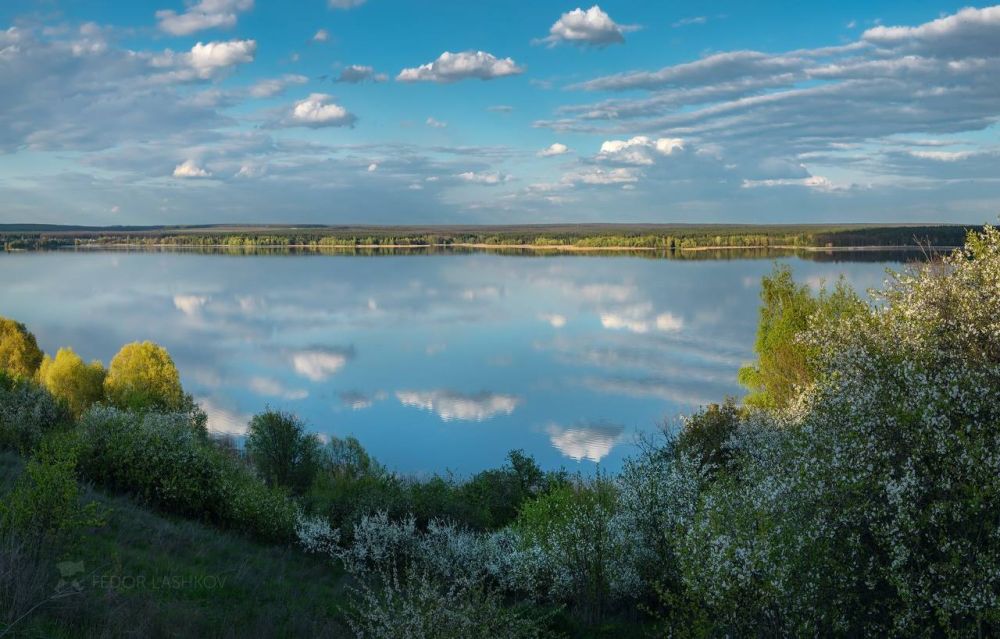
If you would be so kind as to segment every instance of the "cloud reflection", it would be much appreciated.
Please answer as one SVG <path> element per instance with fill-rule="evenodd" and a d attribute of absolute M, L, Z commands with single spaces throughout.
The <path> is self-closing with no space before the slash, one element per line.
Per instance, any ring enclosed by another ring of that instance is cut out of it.
<path fill-rule="evenodd" d="M 500 414 L 511 414 L 521 402 L 520 398 L 514 396 L 487 392 L 468 394 L 445 390 L 434 390 L 432 391 L 398 391 L 395 396 L 404 405 L 437 413 L 443 421 L 484 421 Z"/>
<path fill-rule="evenodd" d="M 317 347 L 293 352 L 291 358 L 294 369 L 298 374 L 315 382 L 320 382 L 325 380 L 342 369 L 353 356 L 354 354 L 352 349 Z"/>
<path fill-rule="evenodd" d="M 621 441 L 625 428 L 621 425 L 604 422 L 585 423 L 564 427 L 554 424 L 549 425 L 546 430 L 553 446 L 566 456 L 577 461 L 587 459 L 596 463 L 608 455 L 616 444 Z"/>

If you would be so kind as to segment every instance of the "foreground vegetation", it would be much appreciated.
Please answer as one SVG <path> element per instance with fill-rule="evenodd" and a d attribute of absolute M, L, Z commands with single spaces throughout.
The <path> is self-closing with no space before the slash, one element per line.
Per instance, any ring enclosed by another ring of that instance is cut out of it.
<path fill-rule="evenodd" d="M 963 241 L 969 227 L 950 225 L 789 225 L 577 224 L 557 225 L 378 227 L 346 227 L 307 226 L 301 227 L 243 226 L 139 227 L 65 227 L 38 225 L 0 225 L 0 234 L 7 249 L 120 246 L 143 247 L 219 247 L 233 249 L 298 247 L 314 248 L 475 246 L 593 249 L 653 249 L 668 251 L 717 247 L 755 249 L 771 247 L 930 246 L 959 246 Z"/>
<path fill-rule="evenodd" d="M 121 589 L 87 591 L 87 611 L 71 606 L 66 584 L 52 586 L 51 560 L 84 556 L 99 538 L 113 550 L 131 537 L 118 508 L 131 520 L 219 537 L 210 547 L 225 557 L 231 545 L 262 559 L 247 570 L 272 571 L 288 566 L 281 597 L 300 597 L 296 620 L 267 610 L 268 624 L 243 626 L 260 635 L 353 633 L 363 637 L 708 636 L 990 636 L 1000 633 L 1000 233 L 988 226 L 949 258 L 901 272 L 869 302 L 841 283 L 816 295 L 781 268 L 764 280 L 755 361 L 739 372 L 749 396 L 705 408 L 627 461 L 621 473 L 587 478 L 542 470 L 527 456 L 514 451 L 505 466 L 462 480 L 442 476 L 419 482 L 390 473 L 351 438 L 322 443 L 293 415 L 270 410 L 252 419 L 243 449 L 208 435 L 203 415 L 184 393 L 168 354 L 152 343 L 128 345 L 108 365 L 85 364 L 66 350 L 47 360 L 26 328 L 6 319 L 0 330 L 0 444 L 22 456 L 0 458 L 9 468 L 1 511 L 0 633 L 35 628 L 69 636 L 88 619 L 112 635 L 130 632 L 114 615 Z M 237 634 L 220 628 L 226 614 L 265 594 L 247 588 L 144 593 L 138 601 L 188 610 L 192 599 L 219 605 L 223 612 L 187 621 L 184 634 Z M 173 569 L 173 564 L 133 558 L 140 570 Z M 140 514 L 133 502 L 176 519 Z M 299 594 L 286 580 L 310 579 Z"/>

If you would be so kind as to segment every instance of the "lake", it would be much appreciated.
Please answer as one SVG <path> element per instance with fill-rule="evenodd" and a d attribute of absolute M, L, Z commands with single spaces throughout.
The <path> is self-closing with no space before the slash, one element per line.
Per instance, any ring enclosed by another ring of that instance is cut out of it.
<path fill-rule="evenodd" d="M 900 255 L 867 252 L 726 259 L 659 259 L 651 255 L 520 255 L 483 252 L 383 255 L 323 254 L 209 254 L 193 252 L 65 251 L 0 254 L 0 314 L 28 324 L 46 353 L 70 345 L 84 358 L 107 362 L 124 343 L 149 339 L 164 345 L 176 360 L 185 387 L 206 409 L 213 430 L 240 436 L 250 416 L 266 406 L 296 412 L 320 435 L 355 435 L 380 462 L 400 472 L 420 474 L 450 470 L 462 475 L 501 464 L 509 449 L 524 448 L 544 467 L 592 472 L 596 465 L 615 471 L 638 439 L 704 404 L 742 393 L 734 378 L 740 365 L 752 358 L 760 281 L 776 260 L 791 265 L 797 278 L 814 286 L 842 275 L 858 290 L 882 285 L 886 267 L 900 268 Z"/>

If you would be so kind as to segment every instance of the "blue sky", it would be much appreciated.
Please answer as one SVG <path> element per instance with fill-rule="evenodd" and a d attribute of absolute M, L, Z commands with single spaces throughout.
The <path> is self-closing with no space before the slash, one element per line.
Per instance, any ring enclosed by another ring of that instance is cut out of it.
<path fill-rule="evenodd" d="M 822 221 L 995 221 L 1000 211 L 1000 8 L 937 2 L 745 3 L 606 2 L 598 6 L 553 2 L 421 3 L 380 0 L 199 0 L 8 2 L 0 6 L 0 221 L 94 224 L 158 224 L 228 222 L 323 223 L 509 223 L 567 221 L 751 222 Z"/>

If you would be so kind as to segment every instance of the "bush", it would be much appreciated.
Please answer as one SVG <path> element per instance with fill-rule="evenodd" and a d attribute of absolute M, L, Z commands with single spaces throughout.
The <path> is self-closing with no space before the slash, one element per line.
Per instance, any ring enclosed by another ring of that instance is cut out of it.
<path fill-rule="evenodd" d="M 615 516 L 616 490 L 612 482 L 599 474 L 594 480 L 587 482 L 581 480 L 555 488 L 525 504 L 515 525 L 522 551 L 537 561 L 535 594 L 571 603 L 588 622 L 595 622 L 603 618 L 614 598 L 630 594 L 638 582 L 628 563 L 620 560 L 631 542 L 630 533 L 617 526 Z"/>
<path fill-rule="evenodd" d="M 260 474 L 268 485 L 284 488 L 297 495 L 305 493 L 315 478 L 319 466 L 320 454 L 320 445 L 317 437 L 306 432 L 304 423 L 292 414 L 269 410 L 253 417 L 250 422 L 245 447 L 247 453 Z"/>
<path fill-rule="evenodd" d="M 77 539 L 84 528 L 101 524 L 94 504 L 81 505 L 81 491 L 76 479 L 73 456 L 48 453 L 29 460 L 10 494 L 0 504 L 0 531 L 11 533 L 23 540 L 27 540 L 38 550 L 60 550 L 71 544 Z"/>
<path fill-rule="evenodd" d="M 74 417 L 79 417 L 86 409 L 103 398 L 106 372 L 102 364 L 96 360 L 87 365 L 71 348 L 60 348 L 54 359 L 47 356 L 43 359 L 38 373 L 39 381 L 57 399 L 65 403 Z"/>
<path fill-rule="evenodd" d="M 123 409 L 171 411 L 181 409 L 184 404 L 184 397 L 179 374 L 168 352 L 162 347 L 150 341 L 131 343 L 123 346 L 110 363 L 104 385 L 106 397 L 113 405 Z"/>
<path fill-rule="evenodd" d="M 95 407 L 82 416 L 79 428 L 80 471 L 88 478 L 112 489 L 131 494 L 162 510 L 221 525 L 265 540 L 282 541 L 293 537 L 297 509 L 282 493 L 268 487 L 247 468 L 203 438 L 187 413 L 131 413 L 108 407 Z"/>
<path fill-rule="evenodd" d="M 0 372 L 0 449 L 13 449 L 25 454 L 34 449 L 46 433 L 60 428 L 70 423 L 71 419 L 65 407 L 56 401 L 48 391 L 28 379 L 23 378 L 15 379 Z"/>
<path fill-rule="evenodd" d="M 0 371 L 17 378 L 30 378 L 34 376 L 41 363 L 43 355 L 37 344 L 35 336 L 22 324 L 6 318 L 0 317 Z"/>
<path fill-rule="evenodd" d="M 729 467 L 732 453 L 727 443 L 735 433 L 740 423 L 742 411 L 732 398 L 727 398 L 722 405 L 712 404 L 685 420 L 683 426 L 673 443 L 673 447 L 675 455 L 691 455 L 700 460 L 701 465 L 710 468 L 714 471 L 724 470 Z"/>

